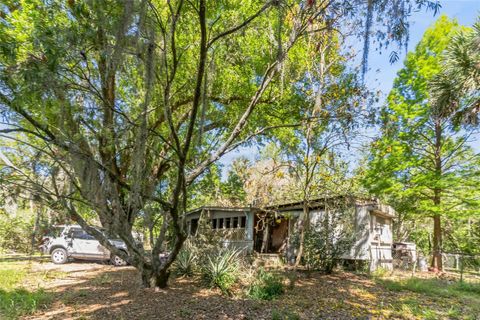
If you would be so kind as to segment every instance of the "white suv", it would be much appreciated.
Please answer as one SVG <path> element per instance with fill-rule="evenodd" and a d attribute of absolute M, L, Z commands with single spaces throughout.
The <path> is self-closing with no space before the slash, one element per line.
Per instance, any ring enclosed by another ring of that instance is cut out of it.
<path fill-rule="evenodd" d="M 117 256 L 110 253 L 110 251 L 100 244 L 99 241 L 85 231 L 78 225 L 62 225 L 60 226 L 54 226 L 50 235 L 44 237 L 44 241 L 41 247 L 44 253 L 50 254 L 52 262 L 56 264 L 63 264 L 67 262 L 69 258 L 76 259 L 109 261 L 116 266 L 125 266 L 127 262 Z M 111 244 L 128 254 L 127 248 L 125 244 L 122 240 L 114 239 L 109 239 Z"/>

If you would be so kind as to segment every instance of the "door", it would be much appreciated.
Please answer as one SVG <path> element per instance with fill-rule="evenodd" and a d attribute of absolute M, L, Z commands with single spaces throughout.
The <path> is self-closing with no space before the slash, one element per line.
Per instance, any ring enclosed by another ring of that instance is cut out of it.
<path fill-rule="evenodd" d="M 72 256 L 79 258 L 91 258 L 96 259 L 103 258 L 104 253 L 100 244 L 98 240 L 81 229 L 72 229 L 71 233 L 72 239 Z"/>

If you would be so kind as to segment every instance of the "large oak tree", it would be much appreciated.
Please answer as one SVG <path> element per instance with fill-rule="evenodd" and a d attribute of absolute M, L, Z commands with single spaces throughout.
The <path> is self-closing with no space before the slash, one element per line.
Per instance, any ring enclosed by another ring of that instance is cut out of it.
<path fill-rule="evenodd" d="M 114 253 L 127 258 L 110 245 L 105 236 L 89 226 L 82 215 L 87 210 L 95 213 L 104 227 L 124 240 L 129 250 L 129 260 L 141 273 L 144 286 L 166 287 L 170 268 L 186 238 L 184 216 L 190 186 L 208 167 L 225 153 L 269 128 L 289 124 L 288 110 L 296 95 L 296 84 L 304 77 L 306 53 L 316 47 L 307 44 L 310 35 L 323 31 L 339 29 L 346 21 L 364 26 L 362 33 L 367 48 L 373 30 L 381 42 L 403 42 L 408 32 L 408 15 L 417 6 L 436 8 L 435 3 L 427 0 L 370 0 L 367 5 L 361 0 L 315 1 L 271 0 L 267 1 L 143 0 L 78 1 L 6 0 L 0 7 L 0 106 L 4 121 L 1 131 L 3 137 L 20 141 L 19 148 L 31 148 L 41 152 L 44 157 L 42 174 L 51 176 L 51 183 L 40 188 L 45 201 L 66 211 Z M 131 231 L 138 218 L 147 215 L 157 215 L 162 219 L 149 219 L 161 224 L 148 254 L 135 244 Z M 167 231 L 171 234 L 168 259 L 160 261 L 159 253 L 164 249 Z"/>

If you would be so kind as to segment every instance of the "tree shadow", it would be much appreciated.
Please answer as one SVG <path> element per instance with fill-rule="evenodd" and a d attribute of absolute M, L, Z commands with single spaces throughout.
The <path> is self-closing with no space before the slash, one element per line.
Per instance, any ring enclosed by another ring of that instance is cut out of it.
<path fill-rule="evenodd" d="M 75 319 L 81 317 L 88 319 L 225 319 L 256 319 L 259 312 L 269 318 L 271 307 L 264 311 L 257 306 L 264 303 L 245 299 L 224 297 L 219 292 L 206 289 L 199 286 L 197 281 L 193 279 L 175 279 L 170 283 L 170 287 L 164 290 L 144 289 L 135 270 L 130 267 L 119 268 L 109 267 L 107 269 L 82 275 L 71 275 L 78 280 L 75 284 L 60 285 L 47 290 L 53 295 L 53 302 L 47 310 L 36 314 L 25 319 L 63 319 L 70 318 Z"/>
<path fill-rule="evenodd" d="M 233 297 L 222 296 L 220 292 L 201 287 L 198 279 L 183 278 L 171 279 L 169 288 L 164 290 L 143 289 L 136 271 L 131 267 L 115 268 L 106 266 L 104 269 L 91 271 L 84 274 L 71 274 L 78 281 L 46 290 L 53 295 L 53 302 L 48 309 L 27 319 L 186 319 L 350 319 L 396 318 L 400 316 L 385 309 L 384 306 L 391 306 L 398 298 L 398 293 L 394 292 L 385 293 L 386 290 L 367 277 L 350 273 L 341 273 L 330 275 L 315 273 L 308 275 L 298 273 L 292 278 L 291 271 L 288 277 L 293 279 L 293 284 L 287 287 L 284 295 L 274 301 L 262 301 L 249 299 L 241 296 Z"/>

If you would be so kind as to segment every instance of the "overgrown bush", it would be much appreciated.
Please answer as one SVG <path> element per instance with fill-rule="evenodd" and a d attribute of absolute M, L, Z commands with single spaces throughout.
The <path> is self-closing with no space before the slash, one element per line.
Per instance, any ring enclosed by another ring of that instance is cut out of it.
<path fill-rule="evenodd" d="M 284 289 L 283 278 L 278 275 L 271 272 L 267 272 L 262 269 L 260 269 L 256 275 L 256 279 L 254 281 L 251 285 L 248 291 L 248 296 L 255 299 L 266 300 L 272 300 L 284 293 Z"/>
<path fill-rule="evenodd" d="M 239 250 L 223 249 L 216 254 L 214 253 L 207 256 L 206 262 L 201 268 L 202 278 L 207 285 L 212 288 L 218 288 L 225 294 L 230 294 L 233 285 L 237 279 L 240 266 L 239 257 Z"/>
<path fill-rule="evenodd" d="M 327 273 L 331 273 L 342 255 L 349 252 L 355 240 L 355 232 L 353 224 L 353 219 L 351 210 L 343 209 L 338 209 L 334 210 L 328 210 L 319 214 L 305 233 L 303 263 L 310 269 L 320 270 Z"/>
<path fill-rule="evenodd" d="M 6 214 L 0 214 L 0 251 L 9 251 L 25 253 L 29 252 L 31 247 L 31 241 L 33 226 L 33 222 L 31 218 L 27 218 L 22 216 L 10 216 Z"/>

